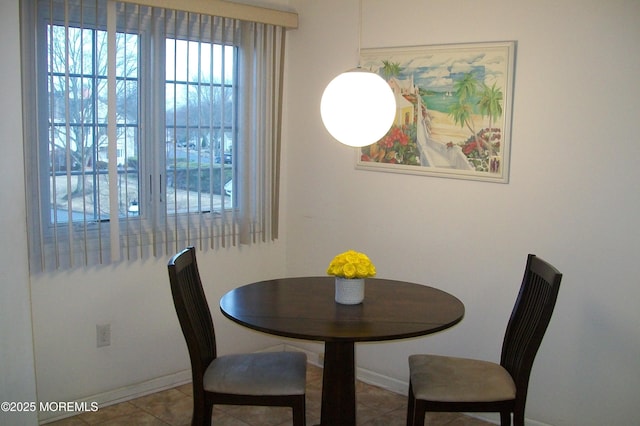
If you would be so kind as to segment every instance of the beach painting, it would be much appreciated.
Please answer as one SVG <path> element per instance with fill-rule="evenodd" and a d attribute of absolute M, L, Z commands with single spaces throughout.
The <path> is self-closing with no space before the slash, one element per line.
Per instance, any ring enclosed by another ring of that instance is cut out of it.
<path fill-rule="evenodd" d="M 396 114 L 394 122 L 388 133 L 376 143 L 357 150 L 356 168 L 363 169 L 508 183 L 511 113 L 516 41 L 457 44 L 405 47 L 361 49 L 361 67 L 378 74 L 386 80 L 394 92 L 396 101 Z"/>

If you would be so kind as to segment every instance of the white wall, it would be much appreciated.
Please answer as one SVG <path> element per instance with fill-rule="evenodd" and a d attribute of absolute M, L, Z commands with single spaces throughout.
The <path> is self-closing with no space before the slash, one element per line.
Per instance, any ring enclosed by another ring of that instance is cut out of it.
<path fill-rule="evenodd" d="M 323 88 L 335 75 L 357 65 L 357 0 L 291 0 L 300 17 L 300 28 L 290 34 L 287 112 L 286 178 L 287 208 L 287 270 L 289 274 L 322 274 L 334 253 L 351 248 L 367 252 L 375 262 L 381 277 L 411 280 L 440 287 L 460 297 L 466 305 L 466 317 L 457 327 L 434 336 L 392 343 L 358 345 L 358 366 L 407 382 L 407 355 L 427 351 L 497 360 L 504 327 L 517 292 L 527 253 L 532 252 L 552 262 L 565 274 L 555 314 L 533 368 L 526 416 L 545 425 L 637 424 L 640 381 L 640 315 L 636 305 L 640 297 L 637 258 L 640 253 L 640 233 L 637 221 L 640 212 L 638 120 L 640 116 L 640 58 L 637 45 L 640 38 L 640 3 L 635 0 L 483 1 L 364 0 L 362 47 L 386 47 L 480 41 L 517 40 L 510 184 L 499 184 L 354 170 L 354 152 L 332 140 L 320 122 L 319 105 Z"/>
<path fill-rule="evenodd" d="M 0 380 L 0 402 L 36 402 L 33 347 L 31 332 L 31 317 L 29 301 L 29 289 L 27 257 L 24 185 L 22 161 L 22 129 L 17 123 L 21 123 L 22 119 L 20 104 L 20 63 L 16 60 L 1 60 L 0 65 L 0 112 L 0 143 L 2 150 L 0 157 L 0 172 L 4 181 L 0 188 L 0 200 L 2 211 L 0 215 Z M 0 4 L 0 58 L 18 58 L 19 47 L 18 2 Z M 36 412 L 15 413 L 0 411 L 0 424 L 7 425 L 34 424 L 36 420 Z"/>

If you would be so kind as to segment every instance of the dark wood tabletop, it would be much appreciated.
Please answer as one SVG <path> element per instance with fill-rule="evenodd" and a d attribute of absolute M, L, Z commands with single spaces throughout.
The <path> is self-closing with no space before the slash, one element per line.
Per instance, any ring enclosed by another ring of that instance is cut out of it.
<path fill-rule="evenodd" d="M 344 305 L 336 303 L 334 297 L 334 277 L 299 277 L 268 280 L 246 285 L 232 290 L 223 296 L 220 301 L 221 312 L 230 319 L 249 328 L 278 336 L 325 342 L 321 423 L 325 425 L 355 425 L 355 371 L 354 342 L 383 341 L 422 336 L 443 330 L 460 322 L 464 315 L 464 305 L 459 299 L 441 290 L 420 284 L 377 278 L 366 278 L 364 302 L 356 305 Z"/>

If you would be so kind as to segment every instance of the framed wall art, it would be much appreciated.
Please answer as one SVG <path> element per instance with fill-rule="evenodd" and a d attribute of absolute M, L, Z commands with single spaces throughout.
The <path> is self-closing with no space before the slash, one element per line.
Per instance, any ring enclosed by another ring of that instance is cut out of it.
<path fill-rule="evenodd" d="M 395 94 L 397 110 L 394 123 L 388 133 L 377 143 L 357 149 L 356 168 L 362 169 L 507 183 L 509 175 L 509 160 L 515 53 L 516 41 L 421 46 L 361 49 L 361 67 L 381 75 L 389 84 Z"/>

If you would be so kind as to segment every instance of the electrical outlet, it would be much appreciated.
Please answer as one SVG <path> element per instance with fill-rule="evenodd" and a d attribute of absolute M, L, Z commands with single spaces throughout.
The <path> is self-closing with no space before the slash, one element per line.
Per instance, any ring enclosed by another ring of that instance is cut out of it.
<path fill-rule="evenodd" d="M 96 325 L 97 339 L 97 347 L 101 347 L 110 346 L 111 334 L 110 324 L 100 324 Z"/>

